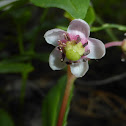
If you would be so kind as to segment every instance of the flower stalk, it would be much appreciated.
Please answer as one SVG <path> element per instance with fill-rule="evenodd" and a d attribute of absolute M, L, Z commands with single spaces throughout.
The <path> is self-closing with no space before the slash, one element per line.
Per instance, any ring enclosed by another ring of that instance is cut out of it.
<path fill-rule="evenodd" d="M 121 46 L 123 42 L 124 41 L 116 41 L 114 42 L 109 42 L 105 44 L 105 48 L 107 48 L 115 46 Z"/>
<path fill-rule="evenodd" d="M 66 88 L 64 94 L 63 101 L 62 99 L 62 104 L 60 110 L 58 119 L 57 126 L 62 126 L 64 117 L 66 110 L 68 102 L 70 95 L 73 85 L 74 82 L 76 78 L 71 72 L 70 67 L 70 65 L 68 65 L 67 72 L 67 81 Z"/>

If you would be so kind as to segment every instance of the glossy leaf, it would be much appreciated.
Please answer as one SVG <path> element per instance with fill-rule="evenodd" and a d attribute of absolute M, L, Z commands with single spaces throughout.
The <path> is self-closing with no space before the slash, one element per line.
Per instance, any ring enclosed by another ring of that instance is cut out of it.
<path fill-rule="evenodd" d="M 49 7 L 55 7 L 60 8 L 65 10 L 69 13 L 70 13 L 72 17 L 77 18 L 79 18 L 84 19 L 87 12 L 87 8 L 88 10 L 90 0 L 29 0 L 35 5 L 41 7 L 46 7 L 44 8 Z"/>
<path fill-rule="evenodd" d="M 14 126 L 14 122 L 13 121 L 7 112 L 6 112 L 2 109 L 0 109 L 0 126 Z"/>
<path fill-rule="evenodd" d="M 60 78 L 58 82 L 58 84 L 57 84 L 50 90 L 48 94 L 45 98 L 43 102 L 42 111 L 42 118 L 43 126 L 56 126 L 57 121 L 60 109 L 62 103 L 62 99 L 63 97 L 66 84 L 66 76 L 64 76 Z M 68 114 L 70 101 L 71 99 L 72 93 L 71 91 L 71 95 L 68 102 L 67 108 L 64 119 L 63 126 L 67 125 L 66 124 L 66 118 Z"/>

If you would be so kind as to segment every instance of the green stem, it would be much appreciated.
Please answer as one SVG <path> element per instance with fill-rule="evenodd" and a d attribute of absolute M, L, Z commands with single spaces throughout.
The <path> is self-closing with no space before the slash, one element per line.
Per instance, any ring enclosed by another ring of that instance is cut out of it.
<path fill-rule="evenodd" d="M 19 125 L 20 126 L 24 125 L 23 124 L 22 120 L 24 112 L 23 114 L 24 104 L 24 103 L 26 88 L 26 82 L 28 77 L 28 73 L 24 72 L 23 74 L 22 72 L 22 78 L 21 91 L 20 97 L 19 101 L 20 99 L 19 103 L 20 102 L 19 106 L 20 104 L 19 109 L 20 117 L 18 118 L 19 120 L 18 119 Z"/>
<path fill-rule="evenodd" d="M 110 28 L 106 29 L 105 30 L 108 35 L 109 35 L 112 40 L 113 41 L 118 40 L 116 36 L 114 34 Z M 102 25 L 104 24 L 104 23 L 101 18 L 97 15 L 96 18 L 97 22 Z"/>
<path fill-rule="evenodd" d="M 28 76 L 28 73 L 24 72 L 23 74 L 22 72 L 22 81 L 21 90 L 20 101 L 21 107 L 24 103 L 25 94 L 26 88 L 26 84 Z"/>
<path fill-rule="evenodd" d="M 32 52 L 34 52 L 34 50 L 36 42 L 37 35 L 41 29 L 41 25 L 37 28 L 35 35 L 34 33 L 34 36 L 31 41 L 30 50 Z M 40 24 L 42 24 L 44 21 L 48 12 L 48 8 L 47 8 L 45 9 L 44 10 L 42 16 L 40 18 Z"/>
<path fill-rule="evenodd" d="M 42 16 L 40 18 L 40 23 L 44 22 L 45 19 L 49 9 L 47 8 L 45 9 L 44 10 Z"/>
<path fill-rule="evenodd" d="M 17 24 L 17 26 L 18 38 L 17 37 L 18 41 L 20 54 L 23 54 L 24 52 L 24 51 L 23 38 L 20 24 Z"/>
<path fill-rule="evenodd" d="M 65 90 L 63 99 L 59 114 L 57 125 L 58 126 L 62 126 L 65 114 L 68 102 L 70 95 L 73 85 L 74 82 L 76 78 L 71 72 L 70 70 L 70 66 L 68 64 L 67 77 L 68 77 L 67 80 L 66 89 Z"/>

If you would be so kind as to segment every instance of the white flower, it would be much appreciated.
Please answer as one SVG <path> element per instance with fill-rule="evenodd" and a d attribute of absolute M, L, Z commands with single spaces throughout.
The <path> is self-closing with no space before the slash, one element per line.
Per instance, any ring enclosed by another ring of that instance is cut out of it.
<path fill-rule="evenodd" d="M 49 59 L 49 63 L 50 67 L 54 70 L 58 70 L 63 69 L 68 63 L 70 66 L 72 74 L 76 76 L 77 77 L 81 77 L 85 75 L 89 68 L 88 63 L 88 59 L 98 59 L 102 58 L 105 54 L 105 45 L 100 40 L 93 38 L 89 38 L 90 32 L 90 28 L 89 26 L 84 20 L 80 19 L 76 19 L 72 21 L 71 21 L 69 26 L 67 30 L 67 32 L 63 30 L 59 29 L 53 29 L 46 32 L 44 36 L 47 43 L 51 44 L 57 47 L 51 52 Z"/>

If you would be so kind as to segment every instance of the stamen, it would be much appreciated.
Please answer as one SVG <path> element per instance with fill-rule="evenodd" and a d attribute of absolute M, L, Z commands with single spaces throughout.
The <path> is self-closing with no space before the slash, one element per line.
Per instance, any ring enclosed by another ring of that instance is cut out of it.
<path fill-rule="evenodd" d="M 61 62 L 65 61 L 63 60 L 65 59 L 61 58 Z"/>
<path fill-rule="evenodd" d="M 72 63 L 80 63 L 80 61 L 75 61 Z"/>
<path fill-rule="evenodd" d="M 62 53 L 63 52 L 61 47 L 59 46 L 57 47 L 60 52 Z"/>
<path fill-rule="evenodd" d="M 90 50 L 86 50 L 88 51 L 84 52 L 83 56 L 85 56 L 89 54 L 90 52 Z"/>
<path fill-rule="evenodd" d="M 65 40 L 70 41 L 70 38 L 68 33 L 64 33 L 63 35 L 65 39 Z"/>
<path fill-rule="evenodd" d="M 62 41 L 60 40 L 58 40 L 59 45 L 62 44 Z"/>
<path fill-rule="evenodd" d="M 82 46 L 85 47 L 88 45 L 88 41 Z"/>
<path fill-rule="evenodd" d="M 59 46 L 61 47 L 65 47 L 66 45 L 66 43 L 64 43 L 60 40 L 58 40 Z"/>
<path fill-rule="evenodd" d="M 72 63 L 68 61 L 66 61 L 67 66 L 68 65 L 71 65 Z"/>
<path fill-rule="evenodd" d="M 65 58 L 65 54 L 63 52 L 62 55 L 61 62 L 63 62 Z"/>
<path fill-rule="evenodd" d="M 80 36 L 78 36 L 76 42 L 77 43 L 79 43 L 81 40 Z"/>
<path fill-rule="evenodd" d="M 83 62 L 85 62 L 89 59 L 85 58 L 84 57 Z"/>

